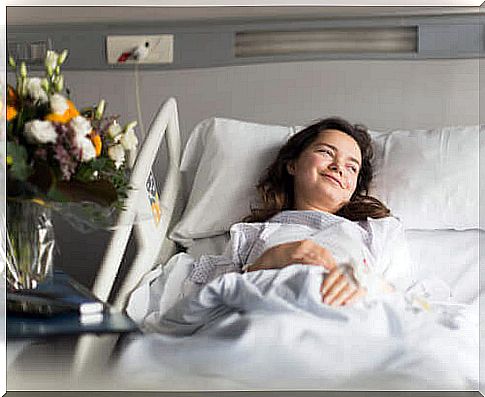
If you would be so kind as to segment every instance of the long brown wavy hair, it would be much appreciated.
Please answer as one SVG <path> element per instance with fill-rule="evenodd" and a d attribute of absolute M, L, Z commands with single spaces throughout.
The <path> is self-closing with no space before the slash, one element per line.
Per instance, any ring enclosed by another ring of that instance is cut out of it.
<path fill-rule="evenodd" d="M 362 162 L 358 177 L 355 191 L 348 202 L 342 206 L 336 214 L 352 221 L 360 221 L 369 218 L 383 218 L 391 215 L 390 211 L 382 202 L 368 194 L 369 186 L 373 176 L 373 171 L 371 162 L 373 154 L 371 139 L 365 126 L 358 124 L 354 125 L 339 117 L 330 117 L 319 121 L 307 127 L 291 137 L 288 141 L 280 150 L 275 160 L 268 168 L 258 183 L 257 188 L 261 201 L 261 207 L 251 209 L 251 215 L 245 218 L 244 222 L 264 222 L 281 211 L 294 209 L 294 185 L 293 176 L 288 173 L 287 166 L 291 161 L 298 159 L 301 153 L 313 143 L 321 132 L 330 129 L 334 129 L 346 133 L 356 141 L 361 151 Z"/>

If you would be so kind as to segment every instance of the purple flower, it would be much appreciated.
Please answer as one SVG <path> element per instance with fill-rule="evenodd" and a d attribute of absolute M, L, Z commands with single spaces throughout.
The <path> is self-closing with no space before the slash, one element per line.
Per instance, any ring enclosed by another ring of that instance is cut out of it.
<path fill-rule="evenodd" d="M 75 133 L 70 126 L 63 124 L 57 124 L 56 127 L 58 134 L 56 142 L 54 146 L 54 158 L 58 161 L 62 176 L 62 179 L 67 181 L 71 179 L 72 174 L 74 174 L 81 158 L 81 150 L 77 147 L 75 139 Z"/>
<path fill-rule="evenodd" d="M 77 163 L 63 146 L 57 143 L 54 150 L 55 152 L 54 157 L 58 160 L 63 180 L 70 180 L 71 176 L 75 171 L 77 166 Z"/>

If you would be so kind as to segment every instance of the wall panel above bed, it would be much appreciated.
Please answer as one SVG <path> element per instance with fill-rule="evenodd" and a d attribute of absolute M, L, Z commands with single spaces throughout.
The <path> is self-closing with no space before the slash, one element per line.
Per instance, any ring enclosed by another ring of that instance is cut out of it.
<path fill-rule="evenodd" d="M 411 59 L 478 58 L 483 45 L 484 29 L 479 14 L 470 13 L 461 15 L 399 16 L 344 18 L 340 17 L 311 20 L 301 20 L 242 22 L 219 21 L 215 23 L 191 22 L 166 22 L 91 23 L 8 26 L 8 51 L 17 55 L 23 55 L 29 62 L 29 54 L 43 48 L 68 48 L 74 55 L 65 63 L 65 69 L 80 70 L 107 70 L 130 69 L 133 65 L 108 64 L 107 59 L 107 36 L 132 35 L 173 35 L 173 62 L 142 65 L 145 70 L 163 70 L 244 65 L 262 63 L 344 59 L 384 59 L 388 60 Z"/>

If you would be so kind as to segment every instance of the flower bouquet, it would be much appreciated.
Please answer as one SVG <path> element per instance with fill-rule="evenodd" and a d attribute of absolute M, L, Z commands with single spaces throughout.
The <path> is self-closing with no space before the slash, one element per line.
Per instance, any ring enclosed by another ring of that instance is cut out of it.
<path fill-rule="evenodd" d="M 7 149 L 7 279 L 9 286 L 15 289 L 32 288 L 52 271 L 52 255 L 54 243 L 51 213 L 54 209 L 79 225 L 100 224 L 122 208 L 129 189 L 129 168 L 126 163 L 127 153 L 136 149 L 138 142 L 134 130 L 136 122 L 129 123 L 124 126 L 118 123 L 119 116 L 104 116 L 105 101 L 101 100 L 95 105 L 79 110 L 71 99 L 69 89 L 65 89 L 64 77 L 61 73 L 61 67 L 69 53 L 65 50 L 60 54 L 48 50 L 45 60 L 45 75 L 41 77 L 29 77 L 25 63 L 18 65 L 10 56 L 9 65 L 16 71 L 16 87 L 7 86 L 6 127 Z"/>

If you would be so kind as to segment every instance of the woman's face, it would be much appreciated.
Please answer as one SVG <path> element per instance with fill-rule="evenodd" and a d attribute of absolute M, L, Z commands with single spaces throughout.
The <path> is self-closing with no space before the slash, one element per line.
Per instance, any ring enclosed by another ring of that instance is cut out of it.
<path fill-rule="evenodd" d="M 350 199 L 355 190 L 362 161 L 361 152 L 357 142 L 349 135 L 338 130 L 330 129 L 321 132 L 311 145 L 303 151 L 297 159 L 288 164 L 287 169 L 294 179 L 295 210 L 317 210 L 335 213 Z"/>

